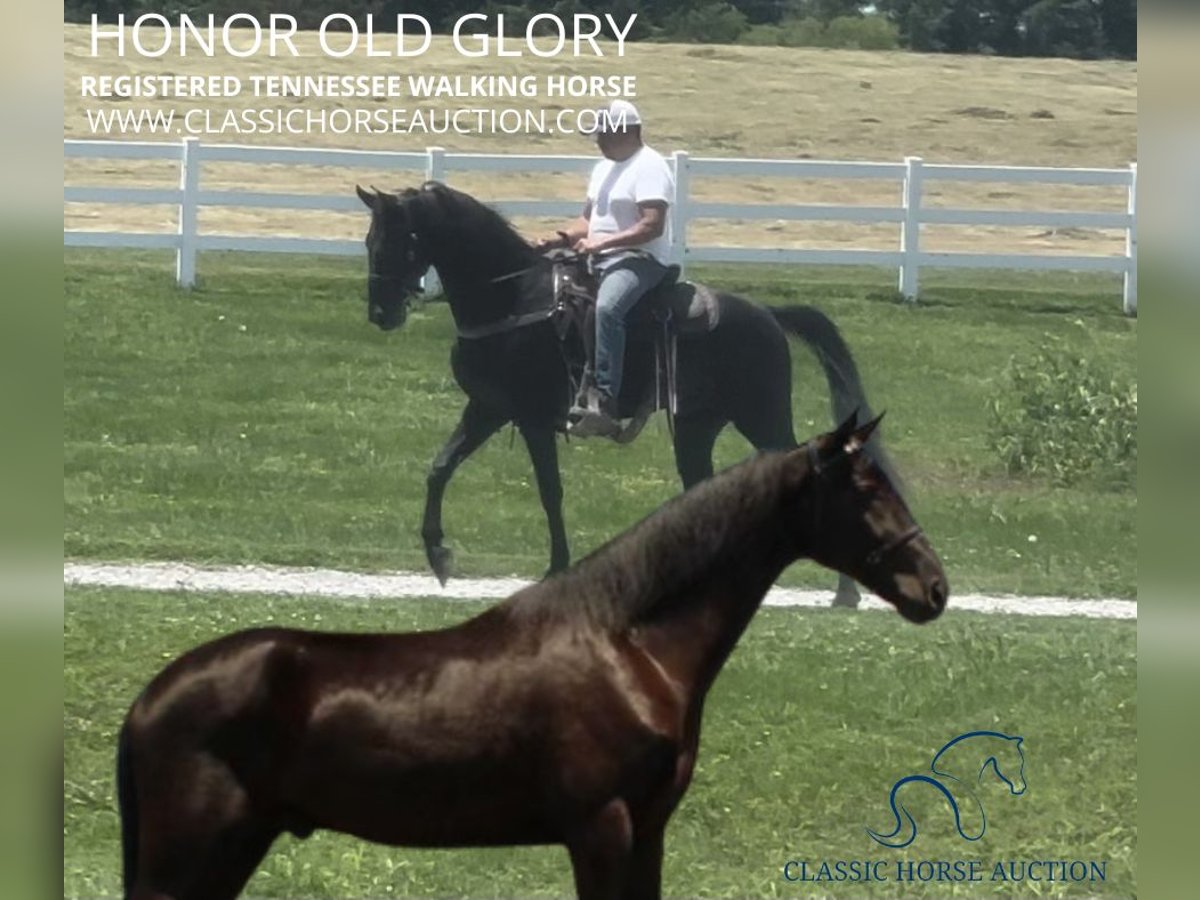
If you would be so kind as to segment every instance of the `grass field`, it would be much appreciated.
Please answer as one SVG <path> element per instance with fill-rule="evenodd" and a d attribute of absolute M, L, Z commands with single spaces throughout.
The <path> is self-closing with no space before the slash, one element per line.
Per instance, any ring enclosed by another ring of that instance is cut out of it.
<path fill-rule="evenodd" d="M 90 74 L 266 75 L 271 74 L 532 74 L 630 75 L 636 77 L 636 100 L 645 117 L 647 139 L 661 151 L 687 150 L 694 156 L 840 159 L 899 162 L 909 154 L 934 162 L 974 164 L 1121 167 L 1136 159 L 1137 65 L 1129 62 L 1006 58 L 804 49 L 650 44 L 629 45 L 625 58 L 537 60 L 465 59 L 441 38 L 416 62 L 352 56 L 340 61 L 321 57 L 313 33 L 297 36 L 301 57 L 208 58 L 196 55 L 155 60 L 91 56 L 89 27 L 64 25 L 64 137 L 140 137 L 132 134 L 95 134 L 88 129 L 86 110 L 176 109 L 202 107 L 216 113 L 265 106 L 295 107 L 297 101 L 239 97 L 176 101 L 102 100 L 81 97 L 81 77 Z M 435 144 L 454 151 L 586 155 L 595 151 L 579 134 L 351 135 L 228 134 L 204 139 L 225 142 L 418 151 Z M 697 242 L 749 246 L 895 248 L 898 228 L 835 222 L 713 221 L 694 224 L 689 236 Z M 692 192 L 700 201 L 897 205 L 901 192 L 897 181 L 696 178 Z M 1007 209 L 1088 209 L 1125 212 L 1126 198 L 1121 189 L 1047 185 L 929 183 L 926 187 L 926 205 Z M 1122 254 L 1122 232 L 1075 229 L 926 226 L 923 249 Z M 408 184 L 396 174 L 318 167 L 215 164 L 204 168 L 204 188 L 315 192 L 347 196 L 356 180 L 394 188 Z M 212 207 L 202 212 L 204 231 L 356 238 L 362 233 L 361 217 L 345 214 Z M 577 175 L 454 173 L 450 182 L 484 199 L 579 199 L 585 186 Z M 65 169 L 66 184 L 177 186 L 177 168 L 153 162 L 68 160 Z M 67 227 L 174 231 L 175 214 L 172 207 L 68 204 L 64 209 Z M 601 99 L 517 98 L 490 100 L 304 99 L 303 108 L 316 111 L 348 106 L 531 108 L 596 107 Z M 551 223 L 529 219 L 523 226 L 542 231 Z M 179 140 L 177 135 L 142 135 L 143 140 Z"/>
<path fill-rule="evenodd" d="M 711 693 L 695 783 L 668 830 L 664 888 L 667 896 L 976 896 L 980 894 L 1125 897 L 1136 895 L 1136 629 L 1132 623 L 980 616 L 952 611 L 933 627 L 909 627 L 895 615 L 761 610 Z M 113 897 L 119 891 L 119 848 L 112 779 L 116 730 L 130 701 L 165 661 L 204 638 L 263 623 L 331 630 L 401 630 L 438 627 L 460 621 L 482 605 L 411 601 L 371 603 L 72 589 L 67 592 L 65 628 L 65 891 L 66 897 Z M 565 852 L 556 848 L 476 851 L 421 851 L 381 848 L 328 833 L 303 842 L 281 839 L 248 889 L 249 896 L 358 898 L 394 896 L 563 896 L 571 891 Z M 967 845 L 955 834 L 944 806 L 920 801 L 909 806 L 922 828 L 915 844 L 903 851 L 883 850 L 862 833 L 887 823 L 887 792 L 897 777 L 926 770 L 933 752 L 952 736 L 979 727 L 1025 737 L 1027 792 L 1018 798 L 989 778 L 979 793 L 988 814 L 988 832 L 978 844 Z M 789 859 L 983 860 L 985 864 L 1018 859 L 1108 861 L 1103 884 L 883 886 L 821 887 L 785 884 L 780 869 Z"/>
<path fill-rule="evenodd" d="M 418 531 L 428 465 L 456 421 L 463 400 L 447 369 L 452 330 L 444 304 L 428 304 L 402 331 L 385 336 L 365 323 L 361 263 L 206 256 L 201 289 L 186 295 L 172 286 L 166 257 L 114 252 L 67 252 L 65 271 L 65 548 L 67 556 L 323 565 L 360 569 L 424 568 Z M 887 273 L 711 267 L 697 275 L 766 302 L 815 302 L 839 323 L 858 359 L 871 403 L 889 412 L 884 431 L 907 481 L 914 509 L 944 558 L 953 590 L 1128 597 L 1136 595 L 1136 493 L 1085 486 L 1067 489 L 1008 477 L 987 447 L 988 399 L 1005 390 L 1005 366 L 1052 335 L 1126 379 L 1136 379 L 1136 323 L 1122 316 L 1103 279 L 1002 276 L 964 281 L 930 279 L 927 301 L 915 306 L 895 303 Z M 462 573 L 539 575 L 547 561 L 545 526 L 524 447 L 504 431 L 467 463 L 453 480 L 446 501 L 447 534 Z M 560 443 L 568 528 L 576 559 L 624 529 L 678 491 L 665 423 L 658 417 L 631 448 L 593 442 Z M 801 437 L 828 427 L 828 393 L 814 360 L 796 347 L 794 408 Z M 718 445 L 718 464 L 727 465 L 750 451 L 741 437 L 729 432 Z M 785 575 L 787 583 L 827 584 L 828 576 L 802 564 Z"/>
<path fill-rule="evenodd" d="M 697 781 L 669 831 L 665 886 L 668 896 L 826 896 L 825 888 L 785 884 L 780 869 L 787 860 L 892 859 L 862 833 L 885 824 L 887 791 L 897 777 L 926 769 L 932 752 L 957 733 L 984 727 L 1026 737 L 1028 793 L 1020 799 L 987 785 L 988 835 L 979 845 L 963 845 L 936 804 L 915 808 L 923 834 L 899 859 L 1051 859 L 1108 861 L 1104 884 L 837 888 L 829 896 L 1136 895 L 1136 627 L 1126 622 L 982 617 L 953 610 L 954 591 L 1135 597 L 1137 590 L 1136 492 L 1084 484 L 1070 489 L 1008 476 L 987 444 L 988 403 L 1006 390 L 1005 367 L 1052 339 L 1130 382 L 1137 379 L 1137 323 L 1121 316 L 1119 283 L 1106 276 L 924 271 L 920 305 L 896 303 L 894 271 L 703 266 L 689 274 L 769 303 L 813 302 L 836 319 L 854 352 L 918 517 L 947 565 L 952 610 L 931 628 L 909 628 L 894 615 L 763 610 L 711 694 Z M 444 304 L 418 309 L 402 332 L 384 335 L 366 324 L 362 261 L 206 253 L 195 292 L 177 291 L 167 254 L 69 250 L 64 257 L 64 551 L 69 558 L 323 565 L 360 570 L 424 568 L 418 531 L 427 467 L 456 420 L 463 400 L 447 368 L 453 330 Z M 622 61 L 465 61 L 440 40 L 416 71 L 451 74 L 634 74 L 651 144 L 700 156 L 899 160 L 1007 165 L 1123 166 L 1136 157 L 1137 64 L 682 45 L 634 45 Z M 128 703 L 168 658 L 206 638 L 262 622 L 351 631 L 442 627 L 482 607 L 421 601 L 374 603 L 68 589 L 65 622 L 65 897 L 117 896 L 119 855 L 112 777 L 115 734 Z M 248 892 L 269 897 L 560 896 L 571 890 L 565 854 L 557 849 L 433 852 L 385 849 L 322 833 L 305 842 L 281 840 Z M 545 526 L 524 448 L 505 431 L 462 467 L 446 495 L 446 532 L 461 574 L 540 574 L 547 561 Z M 568 530 L 577 559 L 678 492 L 665 424 L 657 417 L 633 447 L 560 442 Z M 305 59 L 91 59 L 86 27 L 64 27 L 64 137 L 90 137 L 83 110 L 195 105 L 84 100 L 78 93 L 83 74 L 363 74 L 395 71 L 394 59 L 316 60 L 312 35 L 300 37 Z M 582 154 L 592 149 L 580 136 L 222 136 L 221 141 L 373 149 Z M 1122 234 L 1084 229 L 926 227 L 923 250 L 1123 253 Z M 697 224 L 691 239 L 706 243 L 895 248 L 897 230 L 844 223 L 712 222 Z M 691 185 L 698 199 L 895 206 L 897 184 L 712 179 Z M 937 183 L 926 195 L 929 205 L 1014 209 L 1126 209 L 1122 190 Z M 225 165 L 205 169 L 204 187 L 349 194 L 355 181 L 398 187 L 395 177 L 347 169 Z M 365 216 L 212 208 L 201 218 L 204 231 L 361 238 Z M 64 205 L 65 228 L 175 231 L 175 208 Z M 70 162 L 63 184 L 177 185 L 174 167 L 132 161 Z M 578 177 L 450 178 L 483 198 L 578 198 Z M 828 426 L 828 395 L 815 361 L 796 348 L 794 409 L 801 438 Z M 784 573 L 784 584 L 832 587 L 830 574 L 803 563 Z M 719 466 L 741 459 L 750 448 L 732 433 L 717 444 Z M 261 103 L 201 101 L 215 111 Z M 532 234 L 548 222 L 519 221 Z"/>

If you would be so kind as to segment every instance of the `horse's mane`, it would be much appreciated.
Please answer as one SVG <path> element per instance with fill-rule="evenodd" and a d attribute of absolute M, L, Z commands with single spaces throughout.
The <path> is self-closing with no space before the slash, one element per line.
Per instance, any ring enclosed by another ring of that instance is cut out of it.
<path fill-rule="evenodd" d="M 513 614 L 584 616 L 605 627 L 617 630 L 655 617 L 688 593 L 687 588 L 734 562 L 749 541 L 787 541 L 790 536 L 772 527 L 783 498 L 793 495 L 798 485 L 793 473 L 794 460 L 788 453 L 765 452 L 729 469 L 665 503 L 658 510 L 563 573 L 514 596 L 508 604 Z"/>
<path fill-rule="evenodd" d="M 409 195 L 409 202 L 414 203 L 419 223 L 447 249 L 469 252 L 472 262 L 483 272 L 511 269 L 516 254 L 518 260 L 536 257 L 536 252 L 502 214 L 471 196 L 439 182 L 431 181 Z"/>

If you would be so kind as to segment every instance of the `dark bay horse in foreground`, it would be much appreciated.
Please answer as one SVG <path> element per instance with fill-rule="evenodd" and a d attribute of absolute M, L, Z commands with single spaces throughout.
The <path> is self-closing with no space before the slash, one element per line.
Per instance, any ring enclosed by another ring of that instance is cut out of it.
<path fill-rule="evenodd" d="M 856 578 L 918 624 L 938 617 L 947 602 L 947 583 L 937 556 L 886 475 L 862 450 L 875 422 L 857 428 L 850 422 L 794 451 L 762 454 L 686 492 L 567 571 L 535 584 L 460 625 L 440 631 L 403 634 L 337 634 L 266 628 L 232 634 L 194 649 L 167 666 L 134 702 L 120 733 L 117 760 L 126 896 L 135 900 L 219 900 L 236 897 L 279 834 L 329 829 L 388 844 L 426 847 L 563 844 L 569 852 L 578 895 L 587 898 L 652 898 L 660 895 L 664 829 L 693 777 L 705 695 L 773 582 L 789 563 L 804 556 Z"/>
<path fill-rule="evenodd" d="M 432 266 L 438 273 L 459 334 L 450 359 L 454 376 L 468 398 L 460 421 L 433 464 L 428 480 L 422 531 L 427 560 L 443 584 L 450 573 L 451 552 L 443 545 L 442 500 L 455 468 L 508 422 L 514 422 L 526 442 L 550 531 L 550 573 L 566 568 L 570 557 L 562 510 L 562 489 L 555 435 L 565 422 L 573 391 L 562 342 L 550 318 L 553 302 L 550 265 L 499 214 L 469 196 L 436 182 L 397 194 L 357 191 L 373 214 L 366 241 L 369 258 L 368 320 L 386 331 L 403 325 L 422 276 Z M 855 411 L 871 417 L 854 359 L 834 324 L 820 310 L 805 306 L 770 309 L 729 293 L 715 292 L 719 324 L 706 334 L 678 342 L 678 380 L 682 402 L 675 417 L 674 448 L 678 472 L 686 489 L 713 474 L 712 449 L 719 432 L 730 422 L 758 450 L 794 449 L 791 358 L 786 334 L 801 338 L 820 360 L 829 385 L 835 424 Z M 852 580 L 842 577 L 835 602 L 856 606 L 859 594 Z M 876 437 L 867 450 L 885 470 L 890 466 Z M 626 361 L 637 355 L 631 345 Z"/>

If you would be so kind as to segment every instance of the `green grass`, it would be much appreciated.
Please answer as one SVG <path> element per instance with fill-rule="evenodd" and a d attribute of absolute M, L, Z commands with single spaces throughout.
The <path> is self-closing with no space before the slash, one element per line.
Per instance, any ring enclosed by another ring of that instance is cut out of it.
<path fill-rule="evenodd" d="M 664 889 L 668 896 L 815 896 L 813 887 L 784 884 L 780 869 L 788 859 L 981 860 L 1107 860 L 1107 880 L 1103 885 L 1040 885 L 1044 895 L 1134 896 L 1136 888 L 1136 630 L 1133 623 L 987 616 L 952 612 L 928 628 L 909 627 L 895 615 L 766 609 L 759 613 L 713 689 L 707 708 L 697 777 L 668 831 Z M 176 654 L 209 637 L 263 623 L 333 630 L 404 630 L 449 625 L 482 608 L 482 604 L 412 601 L 364 603 L 243 596 L 166 594 L 74 589 L 67 591 L 65 622 L 65 897 L 115 896 L 119 885 L 118 827 L 112 783 L 115 736 L 125 710 L 147 680 Z M 321 832 L 305 842 L 282 838 L 248 889 L 248 895 L 290 897 L 475 896 L 562 896 L 571 892 L 566 853 L 558 848 L 438 851 L 384 848 Z M 971 729 L 994 729 L 1025 737 L 1027 793 L 1015 798 L 991 780 L 980 791 L 988 816 L 988 832 L 978 844 L 965 844 L 954 832 L 943 805 L 910 805 L 922 831 L 906 852 L 876 847 L 862 831 L 887 822 L 887 791 L 898 777 L 926 770 L 933 752 L 953 736 Z M 857 885 L 834 896 L 1026 895 L 977 884 L 898 889 L 891 883 L 873 891 Z"/>
<path fill-rule="evenodd" d="M 201 260 L 202 286 L 189 294 L 174 288 L 166 255 L 69 250 L 65 255 L 64 440 L 65 552 L 71 557 L 319 564 L 361 569 L 424 568 L 418 530 L 428 466 L 458 417 L 463 399 L 447 368 L 453 330 L 444 304 L 427 304 L 401 332 L 384 335 L 366 324 L 361 262 L 209 254 Z M 698 267 L 693 275 L 764 301 L 815 303 L 835 318 L 857 357 L 872 404 L 888 411 L 884 434 L 907 481 L 914 510 L 945 560 L 954 590 L 1130 597 L 1136 594 L 1136 492 L 1066 487 L 1009 478 L 987 447 L 987 400 L 1002 389 L 1007 360 L 1036 348 L 1049 333 L 1125 378 L 1136 379 L 1136 323 L 1121 316 L 1113 280 L 1092 276 L 931 273 L 921 305 L 896 303 L 892 274 L 870 270 Z M 506 430 L 461 468 L 447 494 L 445 527 L 461 573 L 541 573 L 547 561 L 545 526 L 524 447 Z M 664 422 L 658 417 L 633 447 L 578 441 L 560 445 L 569 532 L 576 559 L 629 526 L 679 490 Z M 815 361 L 797 346 L 794 403 L 801 438 L 828 425 L 828 393 Z M 718 465 L 730 464 L 750 451 L 740 436 L 728 431 L 717 446 Z M 788 584 L 830 584 L 829 574 L 801 564 L 784 575 Z"/>

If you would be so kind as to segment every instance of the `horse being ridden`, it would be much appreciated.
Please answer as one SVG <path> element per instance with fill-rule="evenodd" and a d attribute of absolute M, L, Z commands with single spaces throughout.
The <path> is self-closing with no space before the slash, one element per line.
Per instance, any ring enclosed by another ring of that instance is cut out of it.
<path fill-rule="evenodd" d="M 429 565 L 443 584 L 450 574 L 451 553 L 443 544 L 442 505 L 445 489 L 456 468 L 504 424 L 514 421 L 527 445 L 550 532 L 550 573 L 566 568 L 570 557 L 562 510 L 562 488 L 554 434 L 564 426 L 574 391 L 562 343 L 555 331 L 551 266 L 499 214 L 467 195 L 437 182 L 395 194 L 356 190 L 372 214 L 366 244 L 369 256 L 368 321 L 387 331 L 401 326 L 426 269 L 436 268 L 459 334 L 450 359 L 455 378 L 468 397 L 460 421 L 429 471 L 422 534 Z M 816 354 L 827 377 L 835 423 L 857 410 L 870 415 L 854 359 L 833 323 L 820 310 L 805 306 L 769 309 L 732 294 L 714 291 L 718 325 L 702 335 L 678 342 L 677 376 L 680 397 L 673 437 L 677 469 L 685 489 L 713 474 L 712 451 L 718 433 L 730 422 L 759 450 L 794 448 L 791 364 L 787 333 L 801 338 Z M 851 578 L 840 578 L 836 603 L 856 606 L 859 593 Z M 867 449 L 880 465 L 891 470 L 877 436 Z"/>
<path fill-rule="evenodd" d="M 806 556 L 858 579 L 915 623 L 935 619 L 946 605 L 947 587 L 940 561 L 887 477 L 861 450 L 876 422 L 856 428 L 851 422 L 793 452 L 762 454 L 679 496 L 571 569 L 530 587 L 458 626 L 440 631 L 404 634 L 337 634 L 266 628 L 232 634 L 191 650 L 167 666 L 136 699 L 120 732 L 117 763 L 126 895 L 130 900 L 223 900 L 237 896 L 279 834 L 330 829 L 381 843 L 428 847 L 562 843 L 569 851 L 580 898 L 659 897 L 665 827 L 693 777 L 706 694 L 774 580 L 795 559 Z"/>

